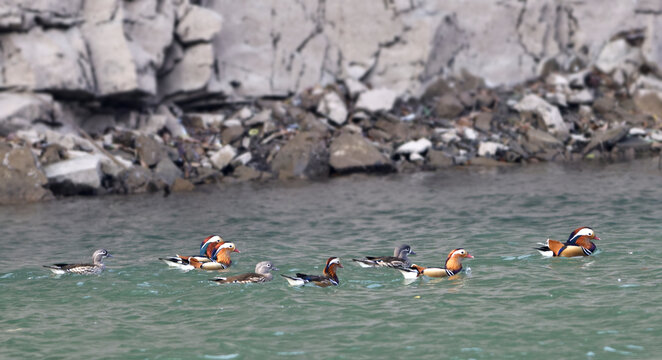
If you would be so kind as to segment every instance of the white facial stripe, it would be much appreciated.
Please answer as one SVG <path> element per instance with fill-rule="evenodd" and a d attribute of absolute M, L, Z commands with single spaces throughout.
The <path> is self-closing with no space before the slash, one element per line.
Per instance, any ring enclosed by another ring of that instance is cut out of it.
<path fill-rule="evenodd" d="M 457 250 L 454 252 L 453 253 L 451 256 L 457 255 L 455 254 L 462 255 L 465 251 L 462 249 L 458 249 L 460 250 Z"/>
<path fill-rule="evenodd" d="M 220 246 L 219 245 L 219 249 L 228 248 L 234 247 L 234 244 L 230 242 L 231 243 L 225 243 Z"/>
<path fill-rule="evenodd" d="M 578 236 L 582 236 L 586 235 L 591 236 L 593 235 L 593 230 L 589 228 L 583 228 L 579 231 L 578 231 L 575 237 Z"/>
<path fill-rule="evenodd" d="M 337 258 L 335 258 L 329 262 L 329 265 L 334 264 L 339 264 L 339 259 Z"/>
<path fill-rule="evenodd" d="M 207 244 L 215 242 L 220 242 L 221 240 L 222 239 L 218 236 L 216 235 L 211 237 L 204 243 Z"/>

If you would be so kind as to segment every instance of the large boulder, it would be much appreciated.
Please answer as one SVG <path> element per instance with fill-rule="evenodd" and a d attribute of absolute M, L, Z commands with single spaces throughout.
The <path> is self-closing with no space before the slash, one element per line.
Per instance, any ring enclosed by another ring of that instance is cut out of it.
<path fill-rule="evenodd" d="M 97 192 L 101 186 L 102 171 L 101 170 L 101 156 L 90 154 L 54 163 L 44 167 L 44 173 L 48 179 L 50 188 L 57 194 L 65 195 L 88 194 L 93 194 Z"/>
<path fill-rule="evenodd" d="M 85 1 L 84 12 L 85 22 L 82 27 L 83 36 L 87 43 L 94 72 L 97 94 L 101 96 L 120 95 L 137 91 L 154 92 L 153 89 L 141 89 L 139 84 L 136 65 L 134 61 L 129 41 L 124 34 L 123 22 L 124 14 L 122 3 L 118 0 L 111 0 L 107 1 Z"/>
<path fill-rule="evenodd" d="M 344 102 L 336 92 L 330 91 L 324 95 L 319 104 L 317 108 L 317 112 L 323 114 L 334 123 L 337 125 L 341 125 L 345 123 L 347 118 L 348 112 L 346 106 Z"/>
<path fill-rule="evenodd" d="M 383 154 L 374 146 L 359 134 L 344 132 L 333 140 L 329 148 L 330 156 L 329 164 L 336 173 L 364 172 L 371 171 L 390 171 L 394 168 L 388 157 Z"/>
<path fill-rule="evenodd" d="M 185 49 L 183 56 L 174 66 L 172 70 L 159 79 L 159 95 L 165 97 L 177 94 L 193 92 L 204 89 L 209 82 L 212 76 L 212 67 L 214 63 L 212 44 L 202 43 L 200 44 L 191 46 Z"/>
<path fill-rule="evenodd" d="M 271 164 L 272 171 L 278 175 L 280 179 L 294 178 L 317 179 L 328 177 L 329 171 L 329 154 L 324 139 L 316 132 L 301 132 L 288 141 L 275 156 Z"/>
<path fill-rule="evenodd" d="M 0 159 L 4 159 L 0 163 L 0 200 L 0 204 L 8 204 L 13 203 L 38 201 L 52 198 L 51 192 L 44 187 L 48 182 L 47 178 L 38 166 L 35 158 L 29 147 L 22 147 L 14 148 L 10 145 L 5 143 L 0 143 Z"/>
<path fill-rule="evenodd" d="M 170 1 L 122 1 L 125 17 L 123 24 L 124 34 L 129 40 L 128 45 L 136 67 L 138 86 L 141 90 L 152 95 L 157 94 L 157 73 L 164 63 L 166 51 L 174 39 L 175 11 L 174 2 Z"/>
<path fill-rule="evenodd" d="M 373 112 L 380 111 L 389 111 L 393 106 L 398 94 L 392 90 L 384 88 L 380 88 L 367 91 L 360 94 L 355 106 L 357 109 L 361 109 Z"/>
<path fill-rule="evenodd" d="M 167 157 L 167 151 L 163 144 L 160 143 L 151 137 L 143 135 L 139 135 L 135 140 L 135 146 L 138 156 L 139 160 L 149 167 L 155 166 L 158 163 L 164 158 Z"/>
<path fill-rule="evenodd" d="M 591 141 L 586 146 L 583 151 L 584 154 L 587 154 L 593 150 L 597 149 L 603 151 L 610 151 L 612 147 L 626 137 L 630 129 L 628 126 L 620 126 L 608 130 L 595 133 L 591 139 Z"/>
<path fill-rule="evenodd" d="M 185 12 L 178 22 L 176 30 L 177 37 L 183 44 L 187 44 L 201 42 L 210 42 L 216 34 L 221 30 L 222 24 L 222 19 L 221 15 L 211 10 L 200 7 L 201 6 L 191 5 L 184 10 Z"/>
<path fill-rule="evenodd" d="M 53 101 L 51 96 L 46 94 L 17 93 L 5 92 L 0 92 L 0 136 L 6 136 L 10 133 L 30 127 L 35 120 L 41 120 L 50 121 L 53 113 Z"/>
<path fill-rule="evenodd" d="M 568 126 L 564 121 L 559 110 L 556 106 L 550 104 L 535 94 L 529 94 L 513 107 L 520 112 L 529 112 L 537 114 L 543 121 L 547 131 L 553 134 L 568 134 L 569 130 Z"/>
<path fill-rule="evenodd" d="M 92 69 L 83 37 L 79 29 L 75 27 L 67 29 L 49 29 L 43 30 L 39 27 L 35 27 L 28 33 L 8 33 L 0 36 L 0 72 L 5 76 L 0 76 L 0 86 L 5 87 L 20 87 L 32 90 L 65 93 L 78 93 L 93 94 L 95 90 Z"/>

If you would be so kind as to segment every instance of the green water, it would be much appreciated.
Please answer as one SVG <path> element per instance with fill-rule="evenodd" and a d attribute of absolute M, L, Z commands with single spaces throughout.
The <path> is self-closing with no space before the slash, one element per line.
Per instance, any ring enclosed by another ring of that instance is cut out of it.
<path fill-rule="evenodd" d="M 644 160 L 631 164 L 569 166 L 546 165 L 494 170 L 462 170 L 381 177 L 344 177 L 321 183 L 211 186 L 190 194 L 65 199 L 43 204 L 0 208 L 0 358 L 99 359 L 356 359 L 385 358 L 468 359 L 662 359 L 661 264 L 660 260 L 662 179 L 656 160 Z M 270 259 L 285 273 L 320 273 L 328 256 L 341 256 L 340 286 L 331 288 L 292 288 L 279 276 L 267 284 L 220 286 L 207 281 L 214 273 L 182 272 L 157 261 L 159 256 L 196 252 L 202 238 L 215 232 L 236 243 L 242 254 L 232 255 L 235 262 L 228 275 L 251 271 L 257 262 Z M 476 258 L 465 262 L 472 272 L 453 280 L 428 280 L 405 284 L 400 274 L 392 270 L 360 268 L 350 261 L 352 257 L 390 254 L 395 244 L 410 243 L 418 254 L 413 260 L 421 265 L 439 265 L 451 249 L 465 246 Z M 572 229 L 582 225 L 592 225 L 601 239 L 598 254 L 587 258 L 545 259 L 531 248 L 548 237 L 565 240 Z M 52 276 L 41 264 L 85 260 L 100 246 L 114 254 L 102 276 Z"/>

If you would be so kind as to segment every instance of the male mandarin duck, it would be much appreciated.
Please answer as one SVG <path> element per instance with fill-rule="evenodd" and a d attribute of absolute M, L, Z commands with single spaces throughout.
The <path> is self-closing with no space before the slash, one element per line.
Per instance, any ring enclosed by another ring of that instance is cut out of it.
<path fill-rule="evenodd" d="M 79 264 L 71 264 L 61 263 L 50 265 L 43 265 L 47 268 L 53 272 L 53 273 L 58 275 L 68 273 L 88 275 L 95 274 L 100 274 L 105 269 L 105 265 L 102 260 L 107 257 L 113 257 L 106 249 L 99 249 L 94 252 L 92 256 L 93 260 L 92 264 L 87 263 Z"/>
<path fill-rule="evenodd" d="M 271 261 L 262 261 L 256 265 L 255 272 L 251 273 L 247 273 L 239 275 L 228 277 L 219 277 L 209 280 L 216 282 L 220 284 L 235 283 L 245 284 L 246 283 L 261 283 L 270 281 L 274 278 L 270 271 L 275 271 L 280 270 L 274 266 Z"/>
<path fill-rule="evenodd" d="M 205 239 L 202 243 L 200 249 L 201 256 L 185 256 L 177 255 L 173 257 L 165 258 L 158 258 L 170 266 L 176 267 L 185 270 L 189 270 L 197 268 L 207 270 L 220 270 L 225 269 L 231 266 L 232 262 L 230 258 L 230 253 L 235 252 L 240 253 L 233 242 L 226 242 L 219 236 L 212 236 Z"/>
<path fill-rule="evenodd" d="M 370 267 L 403 267 L 405 268 L 411 265 L 408 255 L 417 255 L 411 248 L 411 246 L 406 244 L 402 244 L 394 249 L 394 255 L 390 256 L 374 257 L 368 256 L 363 259 L 351 259 L 356 262 L 361 266 L 365 268 Z"/>
<path fill-rule="evenodd" d="M 458 274 L 463 270 L 461 262 L 462 257 L 471 259 L 475 258 L 463 248 L 457 248 L 450 252 L 445 262 L 445 266 L 443 268 L 439 267 L 424 267 L 414 264 L 407 268 L 398 268 L 398 269 L 406 279 L 414 279 L 422 275 L 438 278 L 449 277 Z"/>
<path fill-rule="evenodd" d="M 293 286 L 301 286 L 310 282 L 315 284 L 321 287 L 325 287 L 335 285 L 339 285 L 339 280 L 336 273 L 336 268 L 343 268 L 339 258 L 335 257 L 330 257 L 327 261 L 322 276 L 316 275 L 309 275 L 301 273 L 297 273 L 296 276 L 290 276 L 281 274 L 281 276 L 285 277 L 289 284 Z"/>
<path fill-rule="evenodd" d="M 541 247 L 536 248 L 543 256 L 550 257 L 565 257 L 588 256 L 592 254 L 597 248 L 595 244 L 590 240 L 601 240 L 596 235 L 593 229 L 589 227 L 581 227 L 574 230 L 570 235 L 567 241 L 563 243 L 557 240 L 547 239 L 546 243 Z"/>

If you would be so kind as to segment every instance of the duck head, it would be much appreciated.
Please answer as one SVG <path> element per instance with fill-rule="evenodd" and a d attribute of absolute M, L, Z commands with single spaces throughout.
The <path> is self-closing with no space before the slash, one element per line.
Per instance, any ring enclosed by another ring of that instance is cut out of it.
<path fill-rule="evenodd" d="M 589 227 L 581 227 L 574 230 L 570 235 L 566 243 L 569 244 L 576 244 L 577 240 L 583 238 L 588 241 L 593 240 L 601 240 L 596 235 L 593 229 Z"/>
<path fill-rule="evenodd" d="M 280 270 L 274 266 L 271 261 L 264 261 L 257 263 L 255 269 L 255 273 L 265 275 L 269 274 L 271 271 L 275 271 Z"/>
<path fill-rule="evenodd" d="M 204 239 L 200 246 L 200 256 L 205 256 L 210 257 L 213 252 L 213 251 L 210 246 L 210 245 L 224 242 L 224 241 L 221 236 L 216 235 L 212 235 Z"/>
<path fill-rule="evenodd" d="M 395 248 L 394 253 L 394 257 L 398 257 L 402 259 L 406 259 L 408 255 L 416 255 L 416 254 L 412 249 L 410 245 L 406 244 L 403 244 Z"/>
<path fill-rule="evenodd" d="M 234 243 L 230 242 L 220 242 L 222 243 L 214 244 L 212 256 L 209 258 L 216 259 L 217 262 L 225 264 L 230 264 L 230 253 L 234 252 L 241 253 L 236 247 Z"/>
<path fill-rule="evenodd" d="M 473 259 L 474 257 L 470 254 L 463 248 L 458 248 L 451 251 L 448 256 L 445 263 L 445 268 L 454 271 L 458 271 L 462 268 L 461 261 L 462 258 L 466 258 Z"/>
<path fill-rule="evenodd" d="M 112 255 L 105 249 L 98 249 L 100 250 L 96 250 L 93 254 L 93 260 L 94 264 L 98 264 L 102 263 L 103 259 L 108 257 L 112 257 Z"/>
<path fill-rule="evenodd" d="M 336 268 L 341 267 L 339 268 L 343 268 L 342 264 L 340 263 L 340 259 L 337 257 L 331 257 L 327 260 L 326 265 L 324 271 L 323 270 L 324 275 L 336 278 Z"/>

